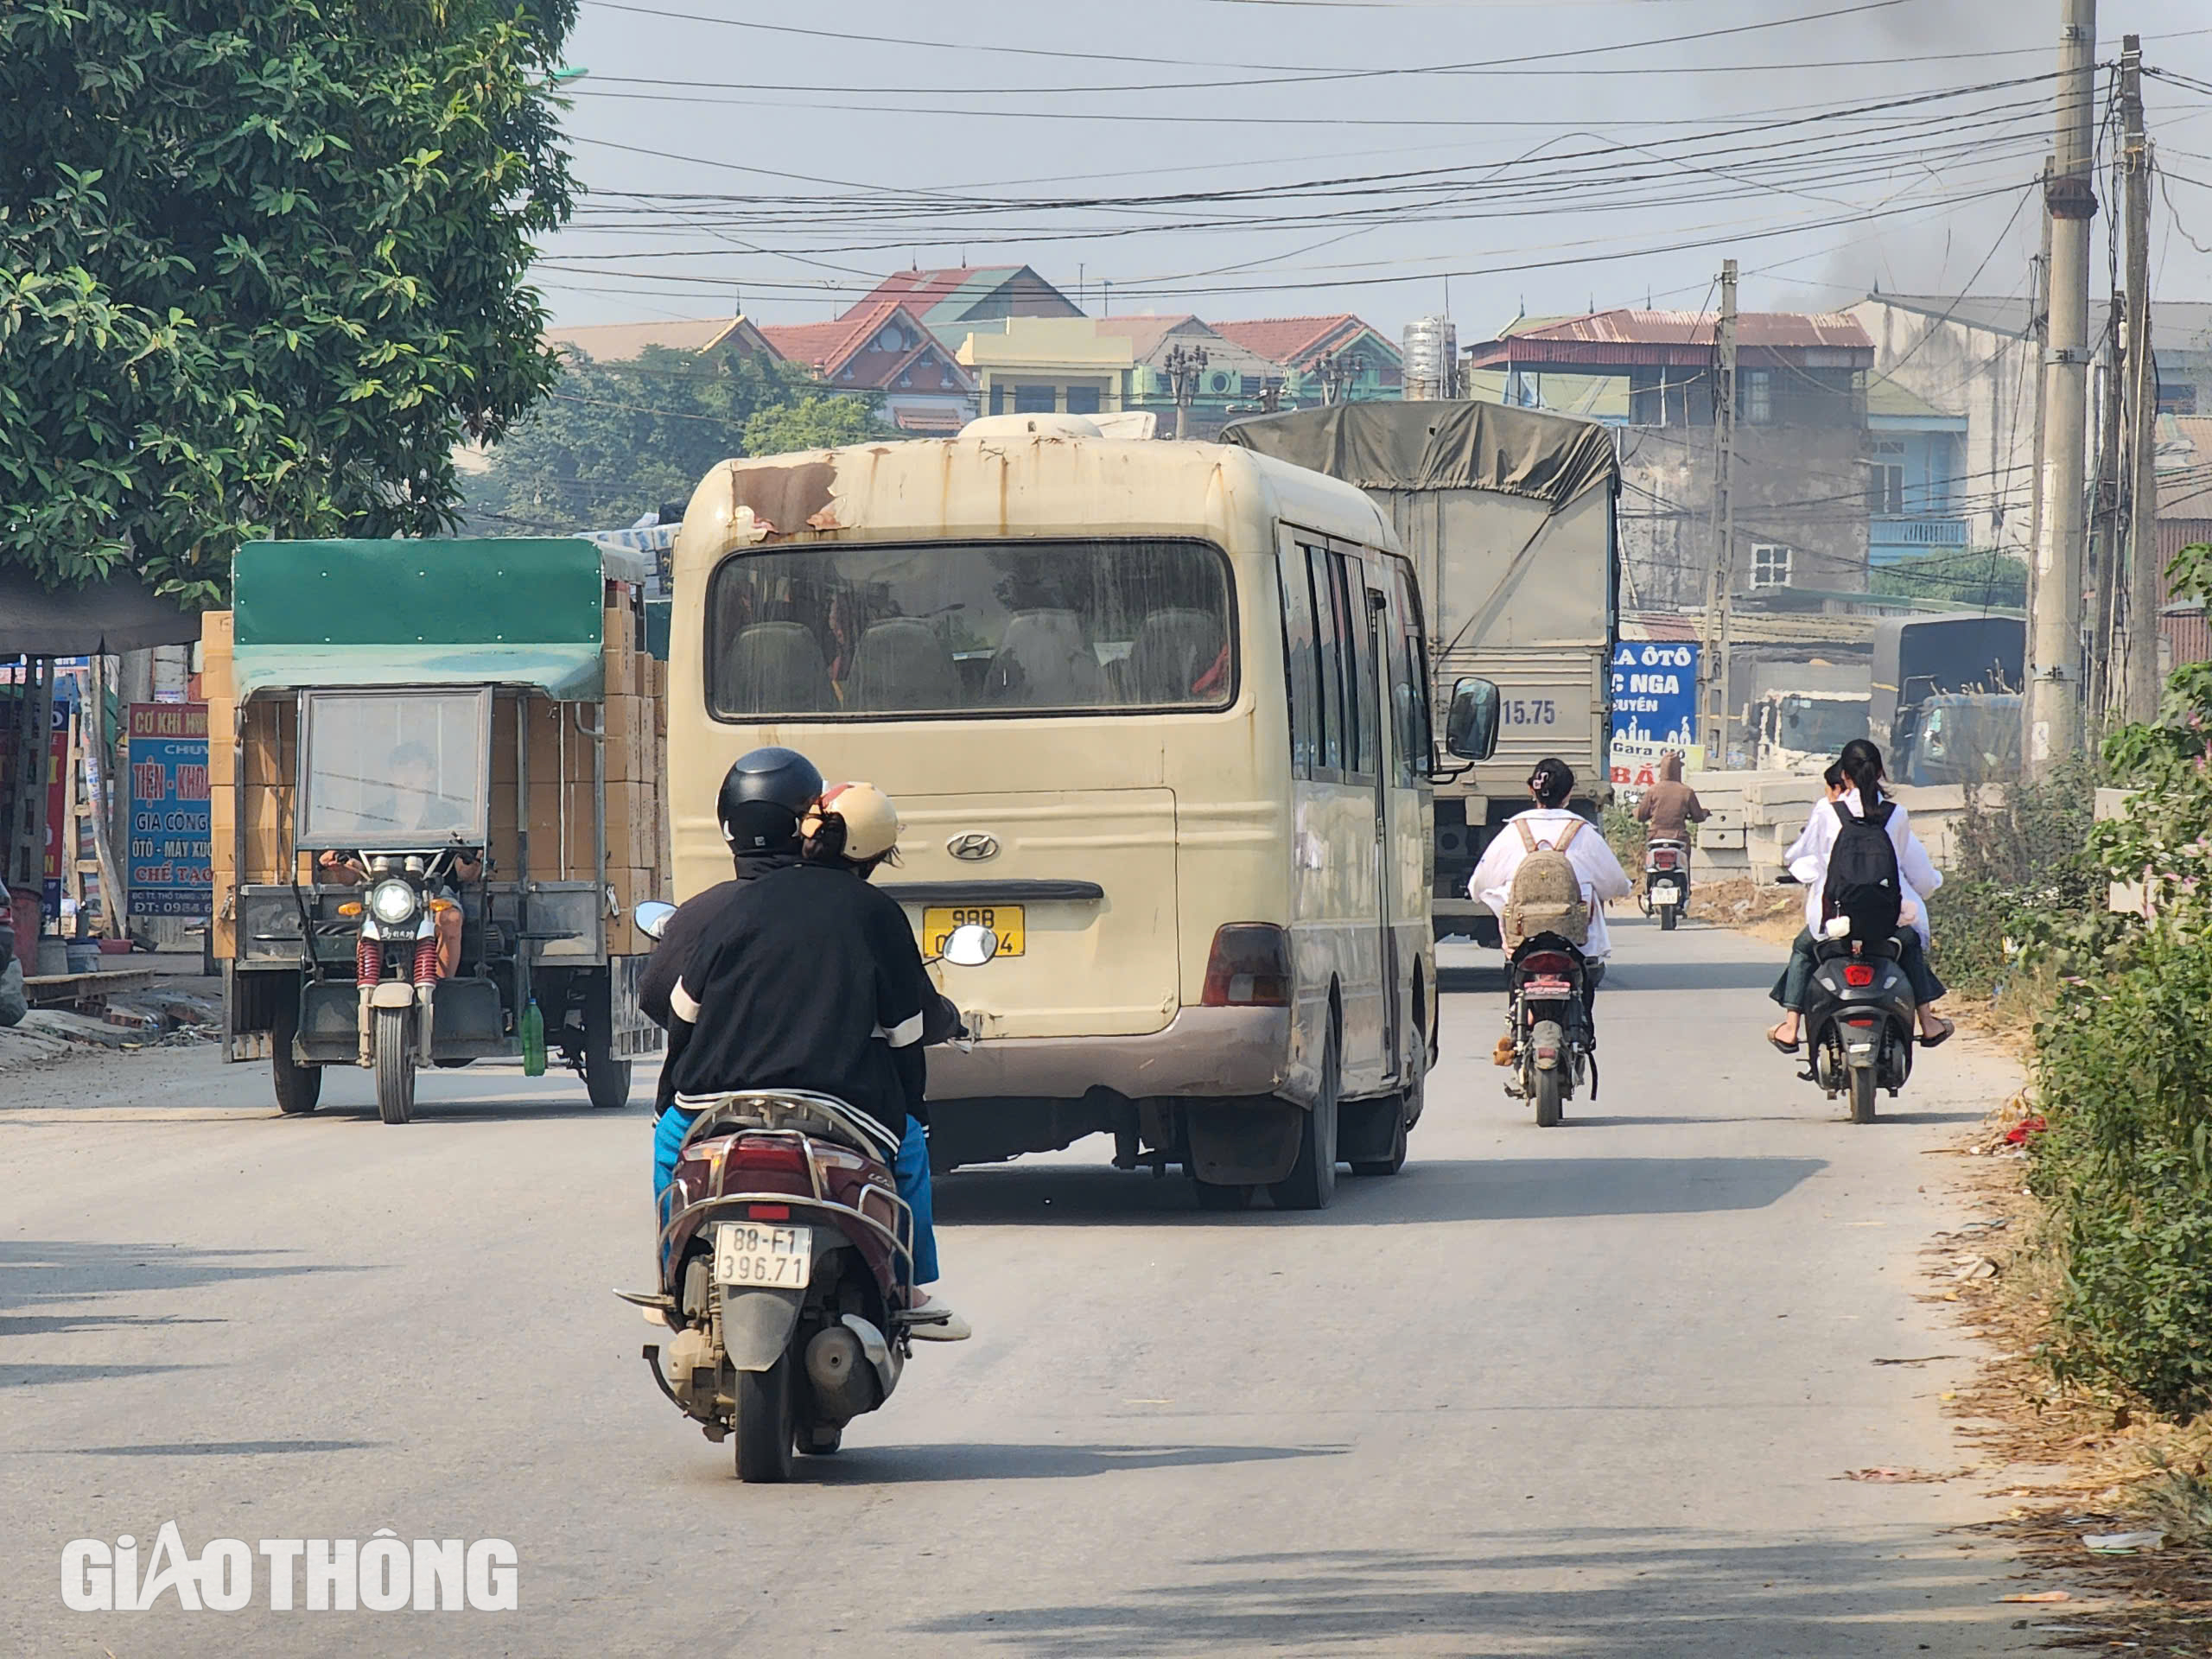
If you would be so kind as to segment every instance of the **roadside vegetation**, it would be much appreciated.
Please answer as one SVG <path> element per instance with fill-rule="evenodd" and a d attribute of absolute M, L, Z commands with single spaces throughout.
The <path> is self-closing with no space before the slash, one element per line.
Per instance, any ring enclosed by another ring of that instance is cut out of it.
<path fill-rule="evenodd" d="M 1993 998 L 1999 1010 L 2031 1027 L 2031 1088 L 2024 1111 L 2029 1193 L 2038 1207 L 2032 1238 L 2015 1263 L 2031 1294 L 2036 1357 L 2069 1392 L 2119 1414 L 2156 1412 L 2183 1445 L 2198 1444 L 2212 1421 L 2212 663 L 2175 672 L 2158 721 L 2113 730 L 2095 757 L 2044 783 L 2012 787 L 2001 802 L 1973 804 L 1959 831 L 1959 868 L 1932 905 L 1939 969 L 1956 988 Z M 2212 1488 L 2201 1457 L 2145 1470 L 2129 1500 L 2178 1542 L 2212 1543 Z M 2178 587 L 2201 594 L 2212 589 L 2212 546 L 2188 549 L 2174 567 Z M 2131 791 L 2123 816 L 2092 823 L 2097 784 Z M 2140 884 L 2142 914 L 2113 912 L 2107 897 L 2112 884 Z"/>

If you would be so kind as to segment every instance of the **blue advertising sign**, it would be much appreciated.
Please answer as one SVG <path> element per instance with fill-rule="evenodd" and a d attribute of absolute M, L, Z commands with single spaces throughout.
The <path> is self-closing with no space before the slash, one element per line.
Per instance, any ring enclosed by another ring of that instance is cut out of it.
<path fill-rule="evenodd" d="M 211 814 L 208 775 L 207 713 L 205 703 L 132 703 L 130 708 L 130 830 L 126 872 L 130 913 L 143 917 L 208 917 L 212 914 Z"/>
<path fill-rule="evenodd" d="M 1704 757 L 1697 742 L 1698 645 L 1688 642 L 1621 642 L 1615 650 L 1611 673 L 1612 717 L 1610 767 L 1613 783 L 1636 787 L 1656 782 L 1660 755 L 1670 749 L 1683 754 L 1686 767 L 1696 770 Z"/>

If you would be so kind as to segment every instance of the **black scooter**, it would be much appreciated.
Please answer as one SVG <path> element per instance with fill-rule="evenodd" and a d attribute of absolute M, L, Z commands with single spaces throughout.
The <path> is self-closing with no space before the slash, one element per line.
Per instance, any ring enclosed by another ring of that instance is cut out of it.
<path fill-rule="evenodd" d="M 1894 1099 L 1910 1075 L 1917 1007 L 1912 985 L 1900 965 L 1898 944 L 1891 938 L 1866 942 L 1850 938 L 1847 919 L 1830 924 L 1836 935 L 1815 941 L 1816 966 L 1808 988 L 1802 1027 L 1809 1065 L 1802 1077 L 1821 1086 L 1830 1099 L 1847 1090 L 1853 1123 L 1869 1123 L 1876 1121 L 1876 1090 L 1884 1089 Z"/>
<path fill-rule="evenodd" d="M 1578 947 L 1554 934 L 1539 934 L 1523 942 L 1509 960 L 1509 1016 L 1514 1048 L 1513 1071 L 1509 1090 L 1535 1103 L 1536 1124 L 1549 1128 L 1560 1123 L 1565 1103 L 1588 1073 L 1594 1098 L 1596 1085 L 1594 1031 L 1586 1005 L 1586 987 L 1602 974 L 1603 963 L 1591 963 Z"/>

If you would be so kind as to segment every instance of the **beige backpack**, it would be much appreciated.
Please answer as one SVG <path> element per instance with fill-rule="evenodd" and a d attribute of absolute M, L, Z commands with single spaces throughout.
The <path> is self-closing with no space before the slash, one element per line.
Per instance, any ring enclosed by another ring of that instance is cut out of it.
<path fill-rule="evenodd" d="M 1526 822 L 1515 822 L 1527 853 L 1511 876 L 1502 925 L 1504 944 L 1510 950 L 1538 933 L 1553 934 L 1579 947 L 1586 943 L 1591 918 L 1580 880 L 1566 851 L 1586 824 L 1578 817 L 1553 844 L 1540 844 Z"/>

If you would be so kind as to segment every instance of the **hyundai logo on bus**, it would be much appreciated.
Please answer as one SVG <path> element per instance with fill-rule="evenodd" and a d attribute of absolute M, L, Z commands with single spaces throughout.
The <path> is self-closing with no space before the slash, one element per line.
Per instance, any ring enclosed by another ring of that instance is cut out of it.
<path fill-rule="evenodd" d="M 967 861 L 982 861 L 995 857 L 1001 850 L 1000 843 L 994 836 L 982 832 L 968 832 L 952 836 L 947 842 L 947 849 L 954 858 Z"/>

